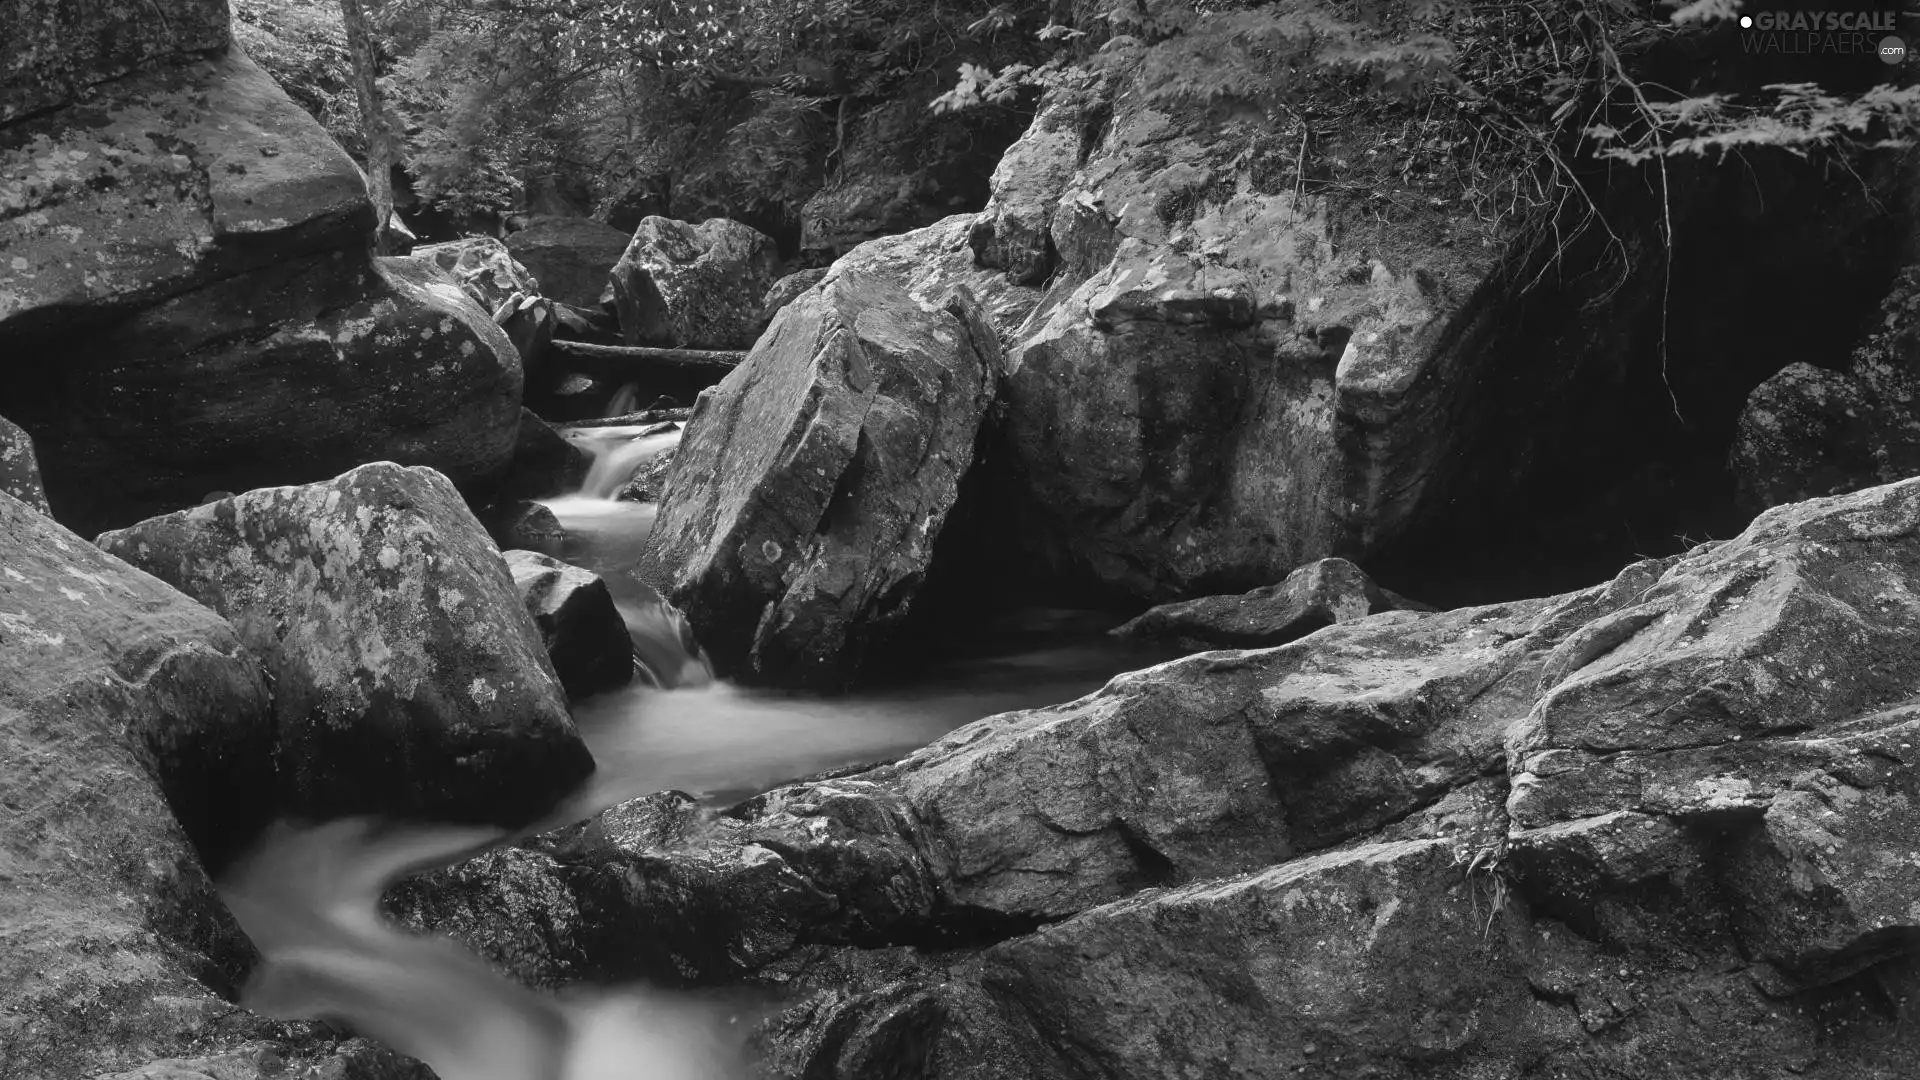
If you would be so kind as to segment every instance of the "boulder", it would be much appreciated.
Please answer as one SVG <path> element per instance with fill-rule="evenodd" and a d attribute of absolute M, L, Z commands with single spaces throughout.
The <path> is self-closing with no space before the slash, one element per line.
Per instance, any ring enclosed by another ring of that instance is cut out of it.
<path fill-rule="evenodd" d="M 43 513 L 51 513 L 46 497 L 31 436 L 22 429 L 0 416 L 0 491 L 9 494 Z"/>
<path fill-rule="evenodd" d="M 1291 572 L 1283 582 L 1234 596 L 1216 596 L 1157 606 L 1111 631 L 1115 636 L 1139 639 L 1170 639 L 1192 649 L 1224 647 L 1253 648 L 1282 645 L 1321 628 L 1385 611 L 1420 608 L 1380 588 L 1358 567 L 1345 559 L 1331 558 L 1316 561 Z"/>
<path fill-rule="evenodd" d="M 578 308 L 597 309 L 608 286 L 608 276 L 629 245 L 630 235 L 588 218 L 536 217 L 526 227 L 509 234 L 505 242 L 511 254 L 541 282 L 546 297 Z"/>
<path fill-rule="evenodd" d="M 517 294 L 522 297 L 544 296 L 540 283 L 526 267 L 514 259 L 506 244 L 494 237 L 470 237 L 460 240 L 416 247 L 411 253 L 413 257 L 427 260 L 454 279 L 480 307 L 491 313 Z"/>
<path fill-rule="evenodd" d="M 1745 501 L 1756 510 L 1815 497 L 1843 493 L 1920 474 L 1920 308 L 1920 268 L 1910 268 L 1897 277 L 1882 305 L 1884 322 L 1854 353 L 1847 371 L 1835 371 L 1803 363 L 1790 364 L 1756 387 L 1745 400 L 1728 461 Z"/>
<path fill-rule="evenodd" d="M 359 172 L 347 155 L 252 62 L 236 51 L 209 60 L 145 70 L 100 86 L 86 106 L 56 110 L 0 126 L 0 235 L 0 338 L 10 349 L 28 335 L 97 327 L 103 314 L 148 304 L 211 282 L 319 254 L 363 249 L 374 222 Z M 204 48 L 225 45 L 225 5 L 195 2 L 170 19 Z M 134 7 L 134 27 L 154 18 L 132 4 L 99 6 L 100 18 Z M 17 11 L 8 25 L 47 24 Z M 157 31 L 146 39 L 163 48 L 173 35 Z M 116 49 L 140 50 L 132 33 Z M 192 30 L 217 21 L 217 33 Z"/>
<path fill-rule="evenodd" d="M 671 447 L 661 451 L 639 467 L 628 482 L 620 489 L 616 496 L 619 500 L 652 503 L 658 503 L 664 495 L 672 464 L 677 452 L 677 447 Z"/>
<path fill-rule="evenodd" d="M 228 623 L 163 583 L 106 554 L 10 495 L 0 491 L 0 792 L 0 1001 L 0 1074 L 25 1080 L 49 1080 L 131 1068 L 157 1056 L 188 1053 L 232 1033 L 258 1034 L 257 1025 L 215 992 L 231 993 L 251 962 L 251 950 L 215 896 L 194 845 L 221 859 L 271 811 L 270 697 L 260 666 Z"/>
<path fill-rule="evenodd" d="M 998 368 L 997 342 L 973 299 L 956 291 L 940 309 L 923 307 L 895 283 L 843 266 L 781 313 L 745 361 L 699 400 L 676 455 L 659 516 L 647 541 L 644 566 L 662 595 L 684 611 L 722 672 L 765 683 L 825 686 L 840 685 L 858 668 L 868 644 L 900 623 L 918 589 L 973 452 Z"/>
<path fill-rule="evenodd" d="M 626 685 L 632 679 L 634 649 L 625 625 L 605 582 L 592 572 L 533 551 L 511 550 L 502 553 L 526 608 L 533 620 L 561 683 L 572 698 Z"/>
<path fill-rule="evenodd" d="M 115 0 L 84 5 L 55 3 L 48 0 L 9 0 L 0 7 L 0 22 L 10 29 L 0 47 L 0 125 L 71 101 L 91 88 L 143 69 L 225 50 L 230 40 L 229 12 L 223 0 L 189 0 L 164 10 L 153 5 Z"/>
<path fill-rule="evenodd" d="M 704 349 L 746 349 L 760 336 L 762 303 L 778 268 L 778 252 L 773 240 L 748 226 L 726 218 L 712 218 L 696 226 L 669 218 L 653 217 L 643 219 L 610 276 L 624 340 L 627 344 Z"/>
<path fill-rule="evenodd" d="M 926 173 L 877 172 L 848 175 L 814 193 L 801 209 L 800 250 L 813 259 L 834 259 L 869 241 L 918 229 L 938 221 L 953 208 L 938 198 L 937 186 Z"/>
<path fill-rule="evenodd" d="M 486 313 L 428 263 L 408 257 L 378 259 L 361 272 L 343 272 L 339 256 L 304 259 L 198 289 L 73 343 L 70 368 L 60 393 L 22 400 L 22 420 L 39 435 L 47 484 L 57 515 L 80 526 L 109 528 L 196 503 L 208 491 L 316 481 L 374 459 L 432 466 L 462 484 L 478 484 L 511 461 L 519 425 L 522 372 L 514 347 Z"/>
<path fill-rule="evenodd" d="M 1003 266 L 1010 281 L 1049 286 L 1033 315 L 1008 333 L 1005 417 L 990 452 L 1003 519 L 996 527 L 1041 574 L 1156 603 L 1271 584 L 1299 565 L 1341 551 L 1362 557 L 1394 537 L 1453 459 L 1447 445 L 1466 436 L 1454 394 L 1461 357 L 1436 347 L 1443 330 L 1496 261 L 1505 236 L 1422 199 L 1412 219 L 1387 223 L 1351 206 L 1338 186 L 1312 196 L 1274 173 L 1293 170 L 1303 134 L 1295 119 L 1178 106 L 1155 89 L 1170 72 L 1208 60 L 1183 39 L 1148 48 L 1128 39 L 1105 49 L 1101 76 L 1072 78 L 1048 90 L 1028 131 L 1003 157 L 988 207 L 968 226 L 967 241 L 983 266 Z M 1474 234 L 1444 245 L 1413 242 L 1435 230 Z"/>
<path fill-rule="evenodd" d="M 284 802 L 290 812 L 314 818 L 367 814 L 518 825 L 537 816 L 580 783 L 594 766 L 568 715 L 565 695 L 504 563 L 449 481 L 432 470 L 376 462 L 322 484 L 256 490 L 101 536 L 98 543 L 223 613 L 265 665 L 275 687 L 276 749 Z"/>

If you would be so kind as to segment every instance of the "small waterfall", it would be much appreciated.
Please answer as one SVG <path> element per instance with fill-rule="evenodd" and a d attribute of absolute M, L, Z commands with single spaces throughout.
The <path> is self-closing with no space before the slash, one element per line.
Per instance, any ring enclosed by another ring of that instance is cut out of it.
<path fill-rule="evenodd" d="M 581 498 L 609 500 L 615 498 L 640 467 L 650 462 L 661 453 L 678 445 L 680 431 L 657 432 L 654 426 L 610 427 L 576 430 L 571 440 L 586 449 L 592 458 L 590 468 L 576 495 Z"/>

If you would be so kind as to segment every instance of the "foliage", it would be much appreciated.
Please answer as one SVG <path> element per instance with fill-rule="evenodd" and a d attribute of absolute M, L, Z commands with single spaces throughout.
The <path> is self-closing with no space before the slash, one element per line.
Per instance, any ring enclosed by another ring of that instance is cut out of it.
<path fill-rule="evenodd" d="M 698 189 L 727 204 L 793 204 L 824 181 L 853 121 L 870 109 L 925 84 L 924 102 L 961 60 L 1015 60 L 1044 51 L 1031 34 L 1044 22 L 1044 4 L 967 0 L 930 5 L 914 0 L 389 0 L 379 14 L 394 60 L 385 85 L 408 131 L 408 164 L 426 195 L 445 208 L 506 210 L 526 198 L 534 184 L 563 175 L 606 197 L 654 176 L 672 176 L 675 194 Z M 927 120 L 944 126 L 975 124 L 971 117 Z"/>

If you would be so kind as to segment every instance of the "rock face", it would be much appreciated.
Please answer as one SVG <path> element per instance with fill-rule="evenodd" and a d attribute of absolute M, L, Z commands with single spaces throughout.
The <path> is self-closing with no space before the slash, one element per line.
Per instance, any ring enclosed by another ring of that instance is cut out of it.
<path fill-rule="evenodd" d="M 612 288 L 626 344 L 709 349 L 742 349 L 750 347 L 761 330 L 760 315 L 764 298 L 774 281 L 779 255 L 773 240 L 748 226 L 725 218 L 711 218 L 697 225 L 661 217 L 644 218 L 611 274 Z"/>
<path fill-rule="evenodd" d="M 310 818 L 365 813 L 515 825 L 535 817 L 584 778 L 593 765 L 571 722 L 561 687 L 505 565 L 448 480 L 431 470 L 380 463 L 355 469 L 325 484 L 256 490 L 101 536 L 100 544 L 223 613 L 264 663 L 274 683 L 279 777 L 288 809 Z"/>
<path fill-rule="evenodd" d="M 835 685 L 857 668 L 867 643 L 899 622 L 921 583 L 947 513 L 953 505 L 991 395 L 998 360 L 995 337 L 971 297 L 956 293 L 939 309 L 924 308 L 894 283 L 843 266 L 781 313 L 747 359 L 718 386 L 701 395 L 675 458 L 645 558 L 658 589 L 686 614 L 719 667 L 746 679 L 790 685 Z"/>
<path fill-rule="evenodd" d="M 573 698 L 626 685 L 632 679 L 634 650 L 625 625 L 604 580 L 591 572 L 532 551 L 513 550 L 502 552 L 518 591 L 538 630 L 561 683 Z"/>
<path fill-rule="evenodd" d="M 337 258 L 324 256 L 217 283 L 155 306 L 88 341 L 61 394 L 34 401 L 23 420 L 45 447 L 45 472 L 58 515 L 87 526 L 120 526 L 148 515 L 195 504 L 208 492 L 319 480 L 372 459 L 433 466 L 464 485 L 501 471 L 511 458 L 517 432 L 523 376 L 515 348 L 486 313 L 427 263 L 407 257 L 377 259 L 363 275 L 342 275 Z M 277 312 L 283 321 L 261 328 L 257 312 Z M 73 399 L 89 404 L 62 412 L 54 407 Z"/>
<path fill-rule="evenodd" d="M 501 468 L 510 454 L 523 377 L 513 347 L 484 311 L 404 259 L 371 261 L 366 249 L 373 223 L 358 170 L 336 144 L 245 56 L 228 51 L 185 63 L 154 64 L 99 86 L 89 100 L 0 126 L 0 284 L 0 353 L 24 356 L 58 350 L 62 364 L 11 381 L 7 414 L 37 441 L 49 501 L 63 521 L 90 532 L 197 503 L 206 492 L 321 479 L 373 459 L 434 466 L 465 485 Z M 83 52 L 95 11 L 68 5 L 34 10 L 33 26 L 59 24 Z M 204 5 L 187 5 L 172 23 L 183 34 L 195 27 Z"/>
<path fill-rule="evenodd" d="M 968 242 L 980 266 L 1004 269 L 1011 283 L 1029 286 L 1042 285 L 1056 263 L 1049 231 L 1057 205 L 1090 150 L 1102 113 L 1106 111 L 1105 90 L 1087 76 L 1076 74 L 1047 93 L 1027 132 L 1003 155 L 993 174 L 993 197 L 969 227 Z"/>
<path fill-rule="evenodd" d="M 31 437 L 24 430 L 0 416 L 0 491 L 9 494 L 42 513 L 50 513 Z"/>
<path fill-rule="evenodd" d="M 1779 1068 L 1811 1077 L 1902 1077 L 1920 1063 L 1904 1027 L 1920 1017 L 1912 836 L 1920 787 L 1913 746 L 1920 690 L 1920 479 L 1767 511 L 1739 538 L 1628 566 L 1607 584 L 1558 597 L 1434 613 L 1397 611 L 1340 623 L 1278 649 L 1211 652 L 1120 677 L 1080 702 L 981 720 L 887 767 L 783 788 L 713 818 L 673 795 L 640 800 L 518 851 L 512 895 L 544 895 L 554 930 L 517 920 L 487 870 L 421 885 L 408 910 L 512 956 L 530 978 L 613 977 L 604 963 L 699 983 L 755 978 L 809 993 L 766 1032 L 780 1075 L 858 1076 L 891 1060 L 939 1077 L 1394 1076 L 1733 1076 Z"/>
<path fill-rule="evenodd" d="M 226 622 L 161 582 L 100 551 L 6 493 L 0 491 L 0 791 L 0 1000 L 0 1073 L 23 1080 L 50 1080 L 132 1067 L 156 1055 L 184 1052 L 249 1020 L 208 988 L 231 988 L 249 963 L 250 950 L 212 891 L 189 838 L 214 850 L 240 839 L 223 833 L 221 821 L 259 815 L 269 763 L 269 693 L 259 665 Z"/>
<path fill-rule="evenodd" d="M 769 324 L 777 313 L 808 289 L 819 283 L 827 275 L 829 268 L 821 267 L 800 270 L 779 278 L 768 290 L 763 301 L 761 318 Z"/>
<path fill-rule="evenodd" d="M 544 287 L 543 296 L 586 310 L 597 308 L 608 285 L 608 276 L 630 243 L 630 235 L 588 218 L 536 217 L 524 228 L 508 235 L 506 244 L 515 259 L 528 268 Z"/>
<path fill-rule="evenodd" d="M 1317 560 L 1290 573 L 1283 582 L 1236 596 L 1215 596 L 1155 607 L 1112 631 L 1117 636 L 1140 639 L 1172 639 L 1194 649 L 1222 647 L 1252 648 L 1281 645 L 1329 625 L 1392 610 L 1418 607 L 1381 589 L 1364 572 L 1347 560 L 1333 558 Z"/>

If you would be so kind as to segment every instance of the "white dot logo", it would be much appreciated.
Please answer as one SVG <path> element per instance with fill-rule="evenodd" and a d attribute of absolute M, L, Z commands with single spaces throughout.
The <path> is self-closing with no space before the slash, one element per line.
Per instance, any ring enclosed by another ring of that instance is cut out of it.
<path fill-rule="evenodd" d="M 1754 20 L 1751 16 L 1745 15 L 1741 16 L 1739 21 L 1742 28 L 1751 28 Z"/>

